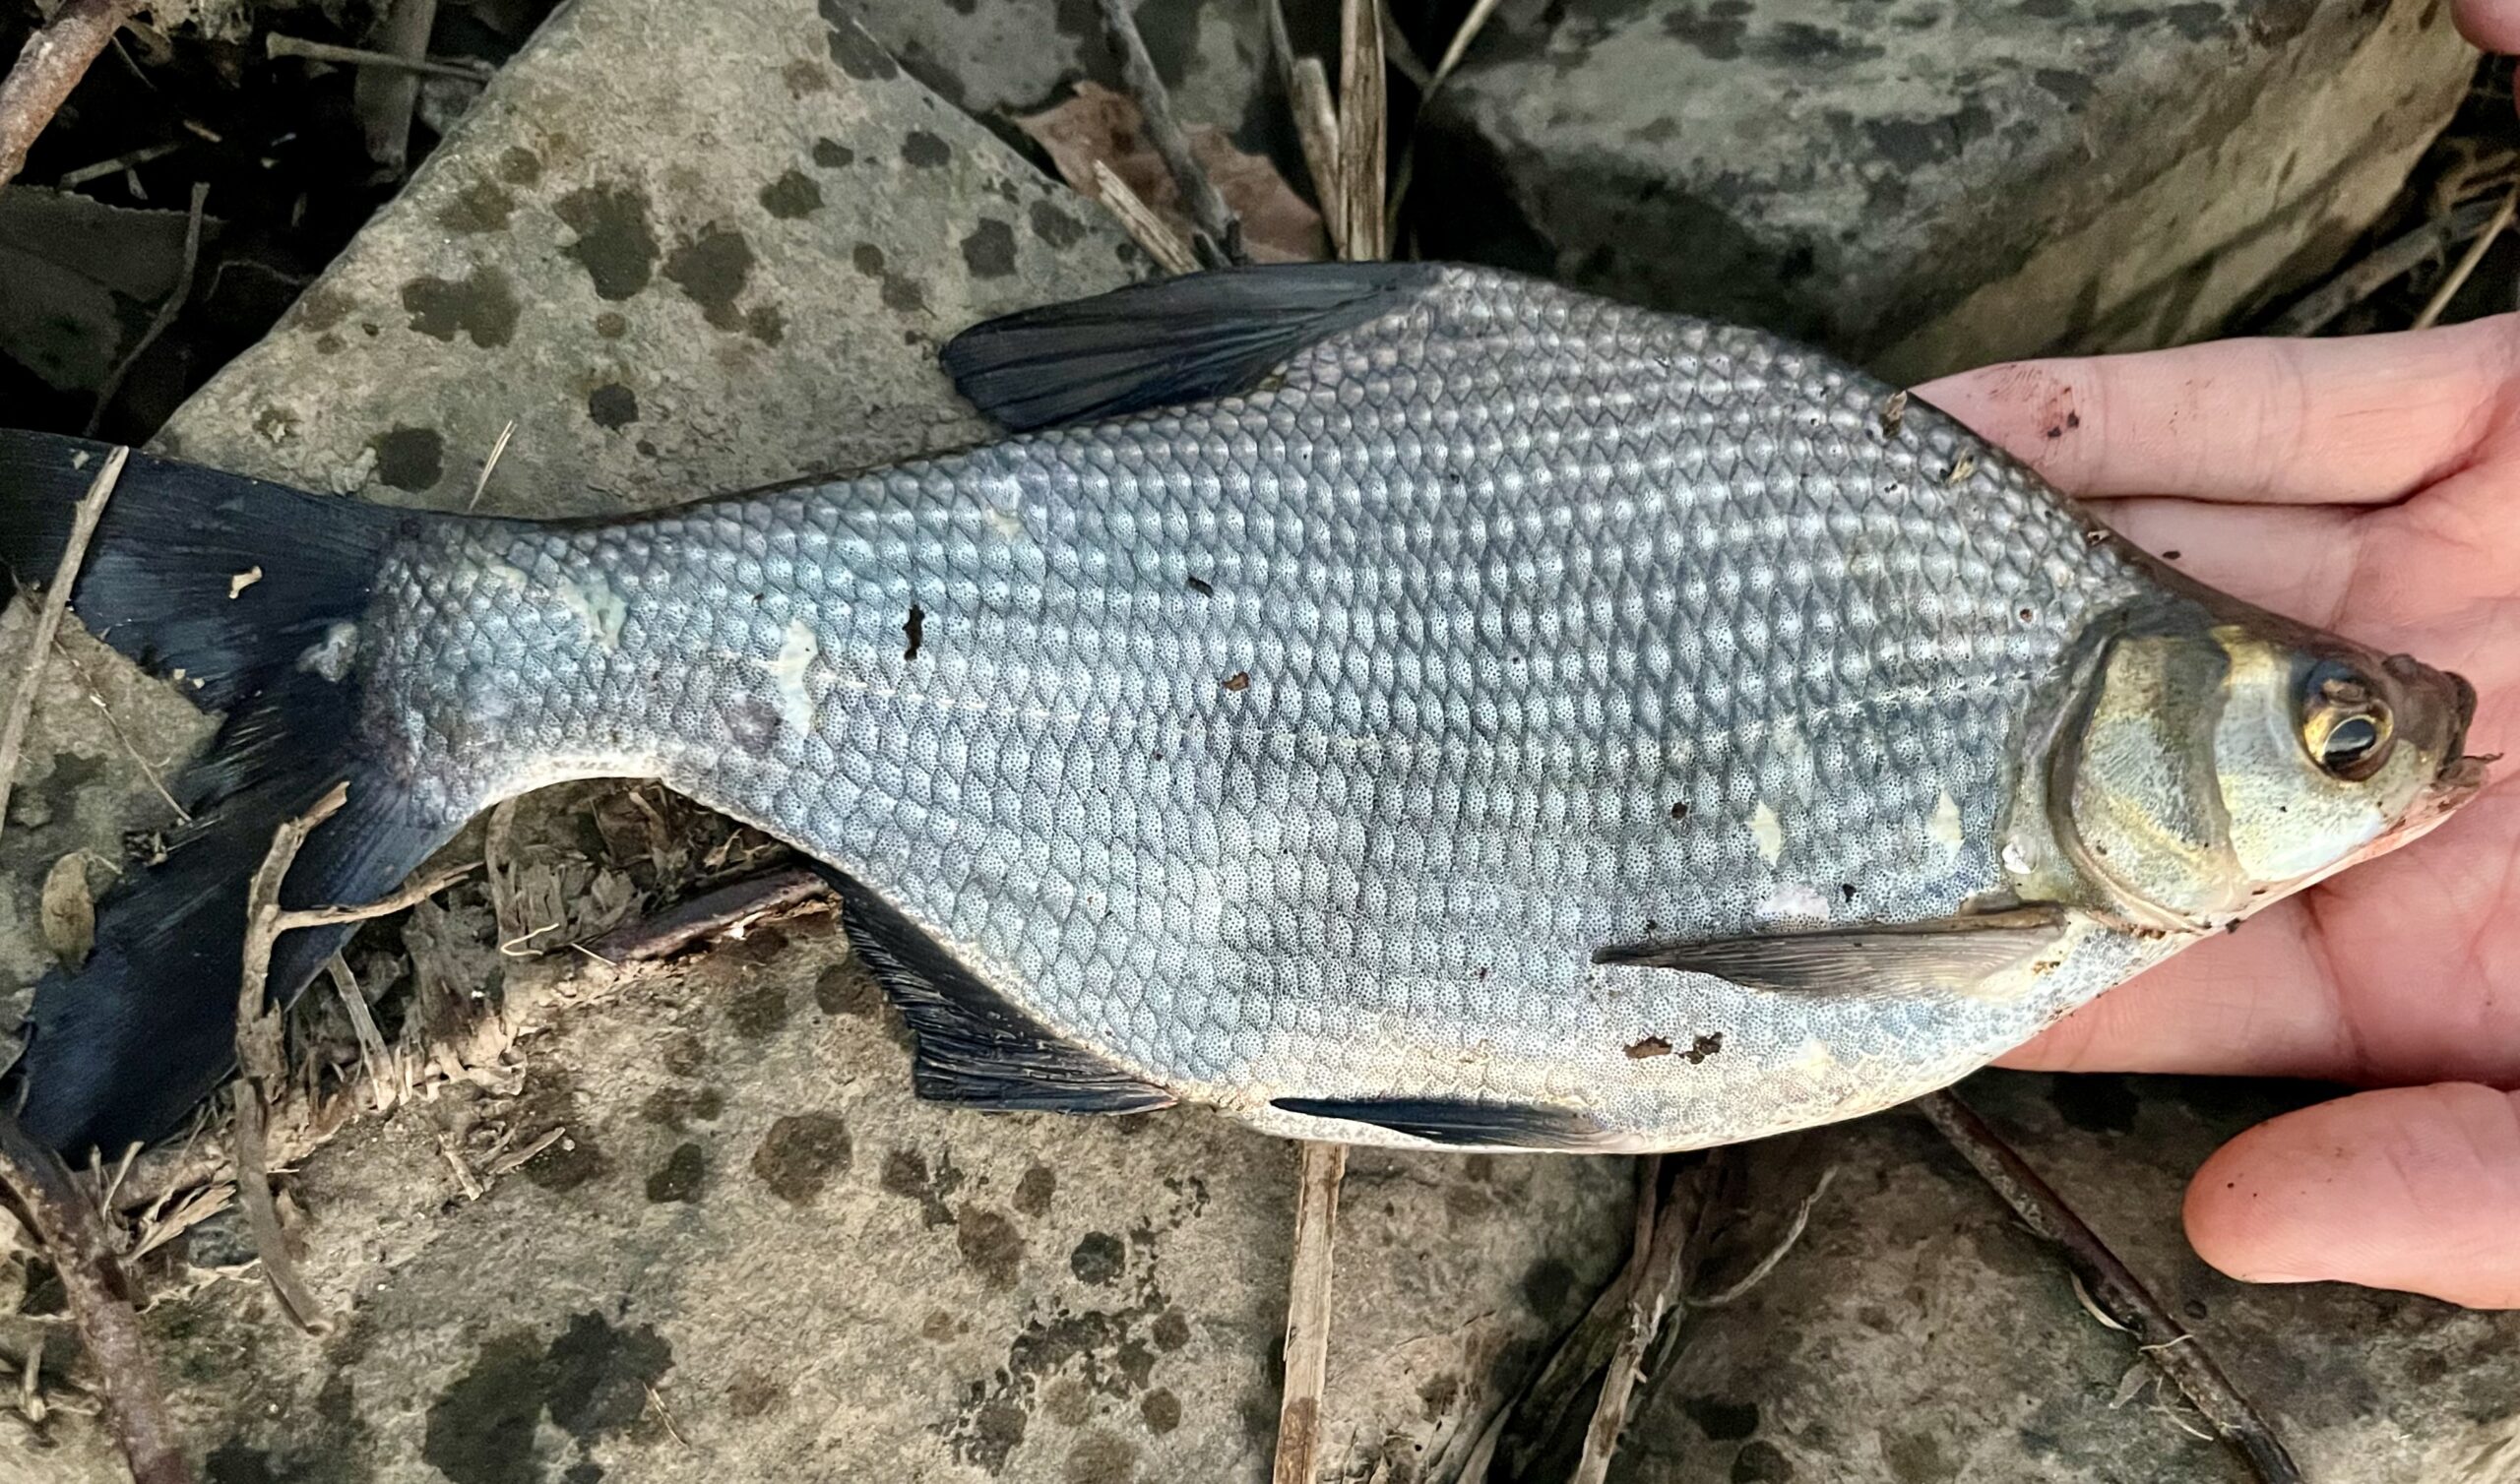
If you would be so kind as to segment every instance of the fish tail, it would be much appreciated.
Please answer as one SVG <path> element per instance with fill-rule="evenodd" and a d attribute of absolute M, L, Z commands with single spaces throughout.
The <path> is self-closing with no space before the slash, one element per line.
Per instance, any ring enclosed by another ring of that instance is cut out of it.
<path fill-rule="evenodd" d="M 127 871 L 99 905 L 97 941 L 81 971 L 47 973 L 27 1016 L 27 1051 L 9 1075 L 24 1098 L 20 1119 L 32 1135 L 74 1155 L 158 1139 L 174 1130 L 231 1068 L 248 880 L 269 850 L 275 830 L 346 783 L 348 804 L 312 834 L 283 887 L 284 907 L 366 900 L 389 891 L 451 835 L 454 825 L 422 814 L 403 784 L 354 752 L 360 682 L 352 657 L 379 565 L 399 535 L 436 517 L 303 491 L 134 453 L 112 485 L 77 572 L 69 606 L 91 633 L 225 717 L 212 745 L 182 773 L 173 792 L 190 821 L 173 833 L 159 864 Z M 110 449 L 106 444 L 0 429 L 0 562 L 24 590 L 50 583 Z M 283 936 L 271 961 L 270 992 L 289 1003 L 351 931 L 346 926 L 303 929 Z"/>

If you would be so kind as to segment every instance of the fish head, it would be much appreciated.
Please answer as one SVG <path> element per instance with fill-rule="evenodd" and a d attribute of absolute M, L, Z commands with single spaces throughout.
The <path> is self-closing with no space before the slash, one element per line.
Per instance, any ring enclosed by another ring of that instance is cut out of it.
<path fill-rule="evenodd" d="M 2229 924 L 2315 881 L 2419 837 L 2480 790 L 2488 761 L 2463 755 L 2477 695 L 2467 681 L 2403 654 L 2389 654 L 2236 604 L 2222 612 L 2183 601 L 2160 616 L 2131 621 L 2107 640 L 2049 762 L 2048 823 L 2084 883 L 2136 923 L 2176 931 L 2202 931 Z"/>

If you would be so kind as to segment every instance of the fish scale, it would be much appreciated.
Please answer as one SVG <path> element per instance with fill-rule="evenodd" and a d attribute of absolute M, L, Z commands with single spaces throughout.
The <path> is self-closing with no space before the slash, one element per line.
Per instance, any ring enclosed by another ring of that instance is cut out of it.
<path fill-rule="evenodd" d="M 1298 354 L 1265 392 L 1024 438 L 871 475 L 581 530 L 453 528 L 402 555 L 376 591 L 370 626 L 392 636 L 367 711 L 383 732 L 421 717 L 509 719 L 497 746 L 445 747 L 439 721 L 404 759 L 416 774 L 463 766 L 442 791 L 452 813 L 559 775 L 652 773 L 869 882 L 982 980 L 1073 1041 L 1172 1091 L 1282 1126 L 1271 1097 L 1406 1094 L 1582 1099 L 1625 1135 L 1666 1145 L 1732 1136 L 1809 1101 L 1780 1070 L 1891 1052 L 1933 1069 L 2019 1034 L 2053 1004 L 1918 1010 L 1916 1025 L 1760 1002 L 1720 980 L 1592 964 L 1594 950 L 1646 932 L 1713 937 L 1806 921 L 1937 918 L 2003 883 L 1991 843 L 2032 695 L 2089 614 L 2127 600 L 2142 577 L 2024 472 L 1922 405 L 1884 435 L 1885 388 L 1757 333 L 1650 314 L 1498 275 L 1452 270 L 1406 306 Z M 590 646 L 583 598 L 552 594 L 580 574 L 603 573 L 627 609 L 615 649 Z M 1627 1045 L 1720 1033 L 1721 1057 L 1641 1062 Z M 1931 838 L 1942 799 L 1965 823 L 1957 848 Z M 903 657 L 911 605 L 923 612 L 919 654 Z M 1777 821 L 1772 861 L 1753 824 L 1762 807 Z"/>

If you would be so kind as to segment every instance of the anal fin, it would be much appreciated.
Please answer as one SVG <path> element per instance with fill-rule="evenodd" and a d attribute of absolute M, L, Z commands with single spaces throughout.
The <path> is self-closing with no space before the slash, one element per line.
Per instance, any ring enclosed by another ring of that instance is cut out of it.
<path fill-rule="evenodd" d="M 1873 996 L 1929 993 L 1968 993 L 1995 976 L 2014 970 L 2063 940 L 2069 922 L 2065 910 L 2048 904 L 1910 923 L 1855 926 L 1684 942 L 1646 943 L 1602 949 L 1593 956 L 1596 963 L 1657 967 L 1701 973 L 1754 989 L 1792 993 Z"/>
<path fill-rule="evenodd" d="M 1615 1146 L 1608 1130 L 1591 1115 L 1560 1107 L 1434 1097 L 1361 1099 L 1275 1098 L 1270 1105 L 1278 1110 L 1317 1118 L 1366 1124 L 1440 1144 L 1465 1147 L 1497 1147 L 1598 1153 Z"/>
<path fill-rule="evenodd" d="M 923 1099 L 984 1109 L 1114 1114 L 1159 1109 L 1177 1101 L 1171 1093 L 1135 1077 L 1051 1029 L 992 989 L 890 903 L 846 873 L 818 866 L 841 899 L 843 930 L 892 1002 L 902 1011 L 915 1038 L 913 1089 Z"/>

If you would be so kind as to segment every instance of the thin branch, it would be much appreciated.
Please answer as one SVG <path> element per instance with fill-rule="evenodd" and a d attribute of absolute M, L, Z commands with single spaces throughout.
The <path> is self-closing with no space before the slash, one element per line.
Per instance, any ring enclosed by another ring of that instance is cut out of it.
<path fill-rule="evenodd" d="M 294 57 L 337 64 L 392 70 L 480 84 L 487 83 L 496 70 L 487 63 L 465 60 L 441 60 L 377 51 L 300 38 L 274 32 L 266 37 L 266 53 L 270 58 Z"/>
<path fill-rule="evenodd" d="M 1429 94 L 1443 83 L 1463 61 L 1469 49 L 1500 4 L 1500 0 L 1478 0 L 1458 29 L 1435 67 L 1428 85 Z"/>
<path fill-rule="evenodd" d="M 1320 1407 L 1326 1381 L 1336 1215 L 1347 1155 L 1346 1144 L 1308 1141 L 1301 1144 L 1292 1267 L 1284 1358 L 1285 1381 L 1272 1484 L 1312 1484 L 1318 1474 L 1321 1426 Z"/>
<path fill-rule="evenodd" d="M 1386 123 L 1385 65 L 1381 25 L 1382 0 L 1344 0 L 1342 68 L 1339 98 L 1341 210 L 1346 214 L 1347 226 L 1342 249 L 1348 261 L 1379 261 L 1387 256 L 1384 228 Z"/>
<path fill-rule="evenodd" d="M 1349 224 L 1345 194 L 1341 182 L 1341 128 L 1323 64 L 1316 58 L 1304 57 L 1292 64 L 1290 99 L 1301 149 L 1335 252 L 1344 258 Z"/>
<path fill-rule="evenodd" d="M 1185 210 L 1196 228 L 1193 246 L 1204 266 L 1219 267 L 1248 263 L 1240 222 L 1193 155 L 1185 133 L 1173 114 L 1169 95 L 1124 0 L 1099 0 L 1105 35 L 1120 65 L 1124 85 L 1138 105 L 1145 134 L 1165 162 Z"/>
<path fill-rule="evenodd" d="M 2494 214 L 2458 262 L 2454 266 L 2415 319 L 2412 328 L 2420 330 L 2431 327 L 2473 274 L 2492 244 L 2511 223 L 2516 208 L 2520 208 L 2520 185 L 2515 185 L 2502 199 Z"/>
<path fill-rule="evenodd" d="M 1691 1308 L 1710 1309 L 1725 1307 L 1740 1299 L 1766 1279 L 1792 1251 L 1804 1233 L 1813 1210 L 1835 1178 L 1838 1169 L 1833 1165 L 1823 1170 L 1813 1189 L 1800 1203 L 1783 1238 L 1739 1280 L 1711 1296 L 1687 1299 Z"/>
<path fill-rule="evenodd" d="M 411 118 L 419 90 L 419 78 L 410 72 L 361 69 L 353 80 L 353 106 L 360 119 L 369 156 L 383 167 L 399 175 L 408 161 Z M 379 32 L 384 52 L 414 60 L 425 54 L 439 0 L 393 0 Z"/>
<path fill-rule="evenodd" d="M 369 1083 L 370 1100 L 375 1110 L 382 1112 L 394 1106 L 397 1090 L 391 1076 L 392 1058 L 362 990 L 343 955 L 337 952 L 327 961 L 327 971 L 351 1024 L 359 1050 L 362 1069 Z"/>
<path fill-rule="evenodd" d="M 183 1446 L 169 1416 L 158 1374 L 137 1315 L 138 1295 L 113 1254 L 97 1212 L 57 1155 L 29 1137 L 12 1116 L 0 1111 L 0 1177 L 27 1214 L 29 1225 L 45 1247 L 59 1278 L 80 1335 L 100 1376 L 114 1434 L 137 1484 L 190 1484 L 194 1477 Z"/>
<path fill-rule="evenodd" d="M 2179 1389 L 2227 1444 L 2238 1451 L 2264 1484 L 2301 1484 L 2303 1475 L 2265 1418 L 2243 1397 L 2194 1338 L 2091 1229 L 2013 1148 L 1952 1092 L 1945 1089 L 1918 1100 L 1921 1110 L 2034 1233 L 2057 1245 L 2071 1269 L 2100 1307 L 2135 1336 L 2142 1352 Z"/>
<path fill-rule="evenodd" d="M 10 73 L 0 81 L 0 187 L 19 175 L 33 143 L 109 41 L 138 7 L 139 0 L 69 0 L 51 20 L 29 37 Z"/>
<path fill-rule="evenodd" d="M 1664 1156 L 1654 1155 L 1642 1161 L 1634 1257 L 1635 1277 L 1628 1294 L 1626 1324 L 1603 1377 L 1602 1389 L 1584 1438 L 1572 1484 L 1603 1484 L 1628 1418 L 1634 1389 L 1644 1376 L 1647 1356 L 1685 1288 L 1691 1245 L 1706 1195 L 1701 1169 L 1680 1174 L 1664 1192 Z"/>
<path fill-rule="evenodd" d="M 2266 328 L 2267 335 L 2302 337 L 2313 335 L 2358 303 L 2422 265 L 2483 231 L 2501 207 L 2498 201 L 2481 200 L 2464 204 L 2380 247 L 2293 305 Z"/>
<path fill-rule="evenodd" d="M 185 237 L 178 276 L 144 332 L 112 369 L 99 388 L 85 432 L 93 438 L 133 366 L 176 320 L 190 297 L 198 267 L 209 183 L 196 181 L 191 188 Z"/>
<path fill-rule="evenodd" d="M 1136 242 L 1163 267 L 1175 275 L 1199 271 L 1198 258 L 1164 219 L 1148 207 L 1105 161 L 1099 157 L 1093 159 L 1093 175 L 1099 199 L 1120 221 Z"/>
<path fill-rule="evenodd" d="M 37 615 L 36 624 L 29 644 L 24 673 L 12 698 L 5 724 L 0 724 L 0 830 L 5 828 L 9 799 L 45 666 L 88 549 L 131 452 L 118 445 L 107 454 L 75 510 L 68 538 Z"/>
<path fill-rule="evenodd" d="M 594 956 L 610 964 L 657 959 L 675 954 L 703 939 L 716 936 L 767 914 L 799 906 L 830 895 L 828 883 L 814 871 L 799 867 L 784 867 L 710 891 L 656 915 L 609 931 L 584 947 Z"/>
<path fill-rule="evenodd" d="M 492 475 L 515 433 L 518 420 L 509 418 L 494 441 L 483 464 L 465 508 L 468 513 L 474 510 L 485 492 Z"/>

